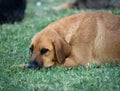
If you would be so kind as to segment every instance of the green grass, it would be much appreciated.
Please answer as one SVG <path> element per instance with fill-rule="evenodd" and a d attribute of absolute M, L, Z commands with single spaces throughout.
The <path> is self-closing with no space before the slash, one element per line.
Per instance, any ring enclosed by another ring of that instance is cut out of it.
<path fill-rule="evenodd" d="M 28 63 L 29 59 L 29 46 L 30 40 L 33 36 L 36 33 L 52 22 L 64 16 L 70 15 L 75 13 L 84 12 L 86 11 L 84 10 L 65 10 L 57 12 L 52 10 L 51 7 L 54 5 L 59 5 L 63 1 L 65 0 L 57 0 L 57 2 L 52 2 L 55 0 L 41 0 L 42 4 L 43 5 L 39 7 L 35 6 L 35 1 L 31 3 L 30 1 L 27 7 L 25 19 L 20 23 L 10 24 L 6 24 L 0 25 L 0 77 L 0 91 L 120 91 L 120 65 L 115 65 L 105 64 L 101 65 L 98 69 L 94 64 L 93 66 L 86 69 L 81 66 L 78 67 L 78 69 L 73 68 L 71 69 L 64 68 L 60 67 L 56 67 L 51 69 L 46 70 L 46 69 L 39 70 L 27 69 L 19 65 Z M 115 13 L 116 14 L 120 15 L 120 9 L 115 9 L 117 10 L 106 10 Z M 93 11 L 91 10 L 85 10 L 88 11 Z"/>

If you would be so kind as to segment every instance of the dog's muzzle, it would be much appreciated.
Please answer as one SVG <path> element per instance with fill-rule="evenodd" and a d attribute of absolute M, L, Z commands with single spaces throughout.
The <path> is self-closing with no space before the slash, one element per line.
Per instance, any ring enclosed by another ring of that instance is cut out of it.
<path fill-rule="evenodd" d="M 36 68 L 40 69 L 42 67 L 38 66 L 37 62 L 33 61 L 33 62 L 30 61 L 27 66 L 27 68 Z"/>
<path fill-rule="evenodd" d="M 31 61 L 27 64 L 27 68 L 31 68 L 41 70 L 39 69 L 43 68 L 43 64 L 42 62 L 40 67 L 37 62 L 33 61 Z M 51 69 L 52 67 L 50 65 L 49 67 L 45 67 L 45 69 Z"/>

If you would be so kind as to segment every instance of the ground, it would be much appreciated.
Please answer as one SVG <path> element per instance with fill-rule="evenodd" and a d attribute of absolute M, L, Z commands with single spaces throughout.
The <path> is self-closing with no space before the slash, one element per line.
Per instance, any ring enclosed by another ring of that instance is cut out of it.
<path fill-rule="evenodd" d="M 41 6 L 36 6 L 36 2 L 40 0 L 38 0 L 28 0 L 28 3 L 24 20 L 22 22 L 13 24 L 6 24 L 0 25 L 0 77 L 0 91 L 97 91 L 120 91 L 120 65 L 104 64 L 99 66 L 99 69 L 96 65 L 92 65 L 92 66 L 88 68 L 84 68 L 84 67 L 80 65 L 77 69 L 75 68 L 70 69 L 59 67 L 60 66 L 53 68 L 49 69 L 35 70 L 31 69 L 27 69 L 20 65 L 24 64 L 27 64 L 29 60 L 29 45 L 30 41 L 34 34 L 41 30 L 45 27 L 52 22 L 61 18 L 65 16 L 70 15 L 76 13 L 91 11 L 95 11 L 93 10 L 76 10 L 70 9 L 72 10 L 53 11 L 51 7 L 56 6 L 61 4 L 64 0 L 41 0 L 39 1 L 41 2 L 37 4 Z M 118 9 L 113 10 L 109 9 L 105 11 L 107 11 L 111 12 L 115 14 L 120 15 L 120 10 Z M 71 0 L 66 0 L 69 1 Z"/>

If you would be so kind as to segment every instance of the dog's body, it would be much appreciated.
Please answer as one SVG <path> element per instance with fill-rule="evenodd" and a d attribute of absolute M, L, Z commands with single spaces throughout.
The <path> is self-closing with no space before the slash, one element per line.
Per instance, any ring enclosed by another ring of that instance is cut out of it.
<path fill-rule="evenodd" d="M 31 67 L 31 64 L 35 64 L 40 67 L 47 67 L 59 65 L 67 67 L 77 66 L 81 64 L 86 67 L 87 66 L 92 63 L 98 63 L 96 64 L 103 63 L 120 63 L 120 17 L 106 12 L 91 12 L 87 13 L 84 13 L 72 15 L 59 20 L 49 25 L 44 29 L 40 32 L 35 35 L 32 39 L 30 50 L 31 50 L 31 62 L 29 63 L 29 67 Z"/>

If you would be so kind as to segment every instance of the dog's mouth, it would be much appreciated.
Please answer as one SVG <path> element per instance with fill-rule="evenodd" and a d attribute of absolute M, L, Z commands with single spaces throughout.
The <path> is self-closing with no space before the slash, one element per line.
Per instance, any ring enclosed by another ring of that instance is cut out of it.
<path fill-rule="evenodd" d="M 40 67 L 37 62 L 33 61 L 33 62 L 30 61 L 27 66 L 27 68 L 29 68 L 40 69 L 44 66 L 41 65 Z"/>
<path fill-rule="evenodd" d="M 32 63 L 31 61 L 27 64 L 27 68 L 29 68 L 33 69 L 31 68 L 41 70 L 39 69 L 43 68 L 43 63 L 42 65 L 38 65 L 38 63 L 33 61 Z M 49 67 L 45 67 L 45 69 L 50 69 L 51 67 L 50 65 Z"/>

